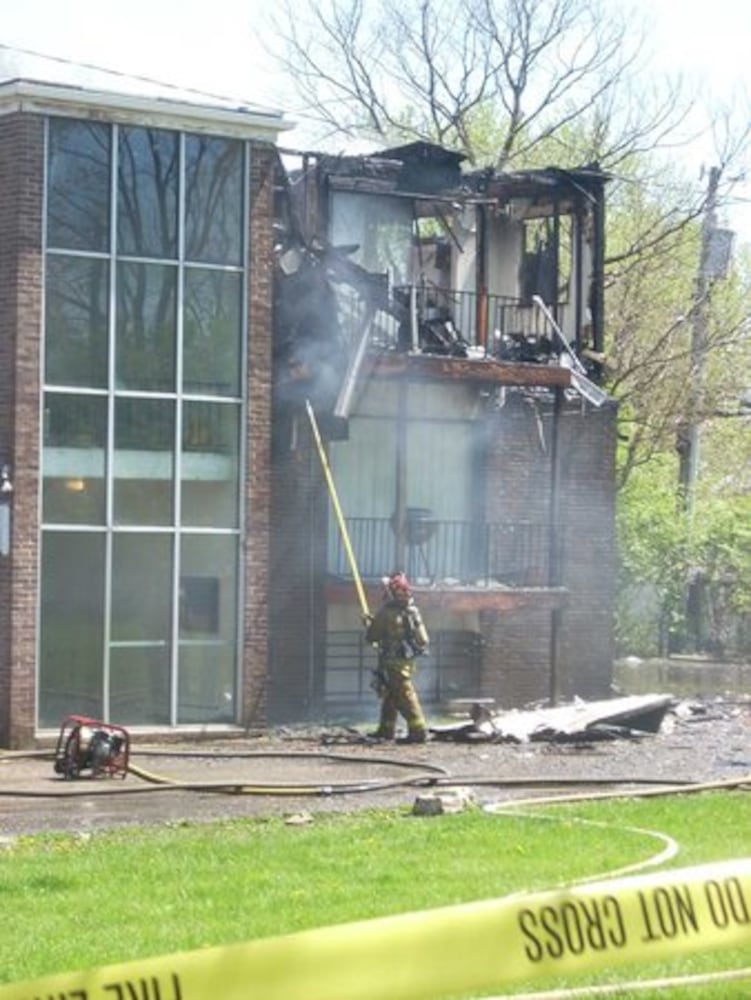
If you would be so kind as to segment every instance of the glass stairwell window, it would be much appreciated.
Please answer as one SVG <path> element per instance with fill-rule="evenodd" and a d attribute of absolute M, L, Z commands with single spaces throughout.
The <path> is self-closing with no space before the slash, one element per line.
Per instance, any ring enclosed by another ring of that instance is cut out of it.
<path fill-rule="evenodd" d="M 231 723 L 237 720 L 240 548 L 247 293 L 248 150 L 242 140 L 55 117 L 47 122 L 42 537 L 42 605 L 39 659 L 39 726 L 57 727 L 63 714 L 82 713 L 126 726 Z"/>

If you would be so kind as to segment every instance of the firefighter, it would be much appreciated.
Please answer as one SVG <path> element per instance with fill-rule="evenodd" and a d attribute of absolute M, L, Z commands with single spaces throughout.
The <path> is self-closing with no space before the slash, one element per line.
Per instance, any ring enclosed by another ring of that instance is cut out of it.
<path fill-rule="evenodd" d="M 384 579 L 384 592 L 382 605 L 374 617 L 365 615 L 366 640 L 378 646 L 378 667 L 375 674 L 373 686 L 381 701 L 380 724 L 372 737 L 384 740 L 394 740 L 398 714 L 402 715 L 408 726 L 406 742 L 421 743 L 427 740 L 427 725 L 413 681 L 416 657 L 426 652 L 429 638 L 418 608 L 412 596 L 409 583 L 404 573 L 395 571 L 390 577 Z"/>

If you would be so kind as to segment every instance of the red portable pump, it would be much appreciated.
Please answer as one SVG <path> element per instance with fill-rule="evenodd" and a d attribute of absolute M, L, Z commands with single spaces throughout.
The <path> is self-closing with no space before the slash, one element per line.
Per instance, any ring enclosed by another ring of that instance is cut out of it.
<path fill-rule="evenodd" d="M 106 723 L 81 715 L 69 715 L 63 720 L 57 743 L 54 766 L 55 772 L 67 779 L 80 778 L 85 771 L 89 771 L 91 777 L 108 776 L 125 778 L 128 772 L 130 745 L 129 733 L 123 727 Z"/>

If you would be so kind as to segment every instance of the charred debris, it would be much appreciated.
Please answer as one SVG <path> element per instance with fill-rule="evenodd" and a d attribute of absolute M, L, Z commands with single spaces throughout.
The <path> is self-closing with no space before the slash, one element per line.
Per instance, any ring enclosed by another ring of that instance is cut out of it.
<path fill-rule="evenodd" d="M 430 728 L 433 737 L 444 741 L 521 743 L 538 742 L 567 743 L 587 743 L 620 739 L 632 739 L 659 732 L 665 717 L 674 704 L 672 695 L 655 694 L 626 696 L 594 701 L 575 700 L 571 704 L 525 710 L 495 711 L 479 702 L 474 703 L 469 710 L 470 721 Z"/>
<path fill-rule="evenodd" d="M 458 378 L 488 388 L 543 393 L 562 387 L 599 407 L 607 398 L 602 390 L 603 322 L 604 188 L 609 177 L 594 164 L 571 170 L 553 168 L 502 173 L 489 169 L 464 172 L 462 154 L 420 142 L 359 156 L 280 152 L 276 187 L 274 270 L 274 383 L 277 418 L 281 425 L 309 399 L 326 424 L 327 437 L 344 436 L 357 380 L 372 371 L 416 377 Z"/>

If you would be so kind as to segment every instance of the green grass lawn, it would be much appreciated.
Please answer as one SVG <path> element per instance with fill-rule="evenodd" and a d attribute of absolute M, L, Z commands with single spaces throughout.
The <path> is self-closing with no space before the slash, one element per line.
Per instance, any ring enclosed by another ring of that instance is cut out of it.
<path fill-rule="evenodd" d="M 718 860 L 751 857 L 751 795 L 737 791 L 660 798 L 590 802 L 493 815 L 474 809 L 455 815 L 416 818 L 407 810 L 360 812 L 348 815 L 316 814 L 311 824 L 294 826 L 277 819 L 117 830 L 89 836 L 51 835 L 20 838 L 0 851 L 0 982 L 10 983 L 50 974 L 369 918 L 497 897 L 521 890 L 542 890 L 612 871 L 657 855 L 664 845 L 646 831 L 658 831 L 677 840 L 680 850 L 666 867 L 682 867 Z M 746 952 L 698 953 L 678 964 L 636 968 L 628 976 L 651 977 L 751 965 L 751 949 Z M 671 991 L 670 997 L 751 997 L 751 982 Z M 627 975 L 622 970 L 607 977 L 614 981 Z"/>

